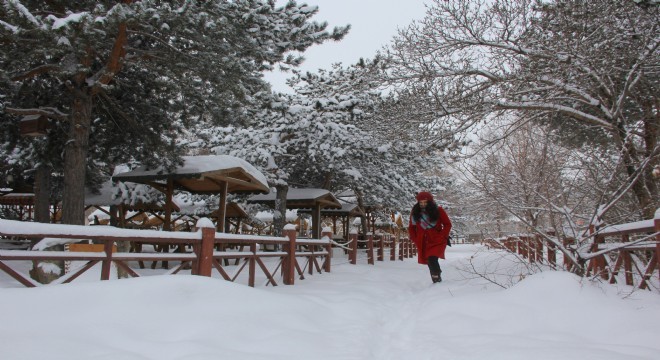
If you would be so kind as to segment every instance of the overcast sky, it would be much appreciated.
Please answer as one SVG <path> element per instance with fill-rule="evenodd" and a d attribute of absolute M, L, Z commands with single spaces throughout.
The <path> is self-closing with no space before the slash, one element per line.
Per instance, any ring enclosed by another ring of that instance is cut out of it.
<path fill-rule="evenodd" d="M 311 19 L 319 22 L 327 21 L 329 30 L 337 26 L 351 25 L 351 30 L 341 42 L 329 42 L 311 47 L 304 53 L 305 61 L 300 69 L 307 71 L 316 71 L 320 68 L 329 69 L 332 64 L 339 62 L 346 64 L 356 63 L 359 58 L 373 58 L 374 54 L 386 44 L 390 42 L 391 38 L 397 33 L 397 29 L 405 27 L 414 20 L 423 18 L 425 11 L 425 3 L 430 4 L 432 0 L 305 0 L 297 3 L 319 6 L 319 12 Z M 271 82 L 275 91 L 287 92 L 291 91 L 285 83 L 286 78 L 291 75 L 275 72 L 266 74 L 266 80 Z M 277 5 L 282 6 L 286 4 L 287 0 L 277 0 Z"/>

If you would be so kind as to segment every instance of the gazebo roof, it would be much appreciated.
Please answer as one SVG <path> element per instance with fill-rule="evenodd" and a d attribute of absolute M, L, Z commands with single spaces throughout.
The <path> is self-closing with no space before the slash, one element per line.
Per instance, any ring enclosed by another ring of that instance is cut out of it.
<path fill-rule="evenodd" d="M 175 188 L 194 193 L 217 193 L 221 191 L 226 181 L 228 193 L 249 192 L 265 193 L 269 190 L 266 177 L 253 166 L 244 160 L 236 157 L 225 155 L 206 155 L 202 156 L 183 156 L 183 165 L 176 168 L 169 172 L 161 167 L 152 169 L 142 166 L 130 171 L 113 176 L 113 180 L 148 184 L 164 187 L 168 180 L 172 180 Z"/>
<path fill-rule="evenodd" d="M 289 188 L 287 194 L 287 209 L 298 209 L 313 208 L 318 204 L 322 208 L 342 209 L 342 206 L 332 193 L 329 191 L 324 189 L 306 188 Z M 253 203 L 259 203 L 273 205 L 275 202 L 276 194 L 274 191 L 267 194 L 261 194 L 250 197 L 247 201 Z"/>
<path fill-rule="evenodd" d="M 342 204 L 341 209 L 321 209 L 321 215 L 327 216 L 331 216 L 335 215 L 340 216 L 360 216 L 365 215 L 356 204 Z M 311 213 L 311 210 L 306 209 L 302 209 L 297 211 L 300 213 Z"/>

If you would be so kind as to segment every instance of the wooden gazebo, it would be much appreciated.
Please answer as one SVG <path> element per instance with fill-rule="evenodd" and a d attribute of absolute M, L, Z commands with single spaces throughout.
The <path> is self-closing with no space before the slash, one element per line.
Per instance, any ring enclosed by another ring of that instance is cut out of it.
<path fill-rule="evenodd" d="M 287 194 L 286 209 L 309 209 L 312 215 L 312 236 L 317 239 L 320 238 L 321 232 L 320 226 L 321 220 L 321 209 L 341 209 L 342 206 L 332 193 L 326 189 L 306 188 L 289 188 Z M 257 195 L 250 197 L 247 201 L 250 203 L 257 203 L 266 204 L 272 207 L 275 205 L 276 194 L 274 191 L 267 194 Z"/>
<path fill-rule="evenodd" d="M 265 176 L 250 164 L 242 159 L 226 155 L 206 155 L 204 156 L 184 156 L 182 165 L 169 172 L 160 167 L 151 169 L 143 166 L 128 172 L 115 175 L 112 179 L 116 181 L 140 183 L 149 185 L 165 194 L 166 199 L 164 207 L 165 215 L 164 230 L 170 230 L 171 222 L 171 215 L 174 204 L 172 200 L 174 190 L 181 190 L 197 194 L 220 194 L 217 216 L 217 230 L 222 233 L 225 229 L 226 206 L 228 193 L 267 193 L 269 190 Z"/>

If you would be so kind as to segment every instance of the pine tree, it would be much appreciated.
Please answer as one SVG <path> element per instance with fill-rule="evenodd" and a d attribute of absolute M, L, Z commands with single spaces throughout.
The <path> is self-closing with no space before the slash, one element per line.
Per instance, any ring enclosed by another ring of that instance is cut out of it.
<path fill-rule="evenodd" d="M 176 141 L 183 128 L 202 122 L 225 124 L 242 119 L 244 105 L 255 93 L 268 90 L 261 73 L 277 64 L 296 67 L 303 59 L 288 54 L 331 39 L 340 40 L 349 28 L 335 28 L 332 33 L 326 31 L 327 24 L 309 21 L 319 9 L 290 2 L 277 9 L 272 1 L 135 1 L 4 1 L 0 11 L 0 38 L 3 42 L 1 61 L 2 83 L 14 83 L 35 90 L 20 101 L 5 101 L 3 119 L 30 114 L 46 115 L 57 123 L 48 136 L 56 136 L 64 151 L 63 178 L 63 223 L 82 224 L 84 183 L 98 176 L 98 172 L 116 162 L 135 161 L 173 166 L 179 161 L 182 146 Z"/>

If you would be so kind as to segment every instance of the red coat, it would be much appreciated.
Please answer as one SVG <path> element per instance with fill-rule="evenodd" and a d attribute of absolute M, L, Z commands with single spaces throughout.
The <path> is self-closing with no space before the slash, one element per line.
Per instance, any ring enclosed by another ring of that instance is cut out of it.
<path fill-rule="evenodd" d="M 415 243 L 418 250 L 418 264 L 427 264 L 429 256 L 435 256 L 441 259 L 445 259 L 445 251 L 452 224 L 446 213 L 442 207 L 438 207 L 439 213 L 439 217 L 434 228 L 423 229 L 419 222 L 413 225 L 412 216 L 411 214 L 408 230 L 410 239 Z"/>

